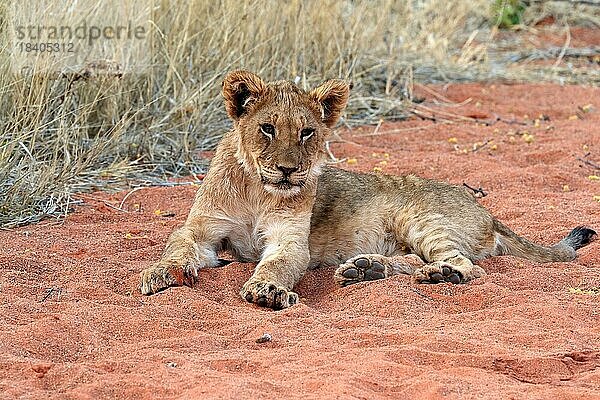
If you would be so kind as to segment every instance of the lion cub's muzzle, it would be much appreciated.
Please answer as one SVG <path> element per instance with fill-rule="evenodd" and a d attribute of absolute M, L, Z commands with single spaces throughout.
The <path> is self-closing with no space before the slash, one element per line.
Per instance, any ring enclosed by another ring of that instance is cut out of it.
<path fill-rule="evenodd" d="M 266 190 L 272 193 L 288 196 L 297 194 L 305 183 L 308 175 L 308 169 L 302 171 L 297 167 L 288 167 L 278 166 L 275 168 L 262 166 L 260 171 L 261 179 Z"/>

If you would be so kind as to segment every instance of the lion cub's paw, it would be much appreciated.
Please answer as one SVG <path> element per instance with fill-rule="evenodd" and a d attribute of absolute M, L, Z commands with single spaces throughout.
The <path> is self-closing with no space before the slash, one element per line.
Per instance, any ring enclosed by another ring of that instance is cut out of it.
<path fill-rule="evenodd" d="M 348 286 L 348 285 L 364 281 L 383 279 L 391 275 L 391 267 L 388 261 L 388 257 L 376 254 L 364 254 L 352 258 L 340 265 L 334 274 L 335 281 L 342 286 Z"/>
<path fill-rule="evenodd" d="M 197 271 L 194 267 L 186 268 L 181 267 L 157 264 L 150 267 L 142 271 L 140 275 L 140 290 L 142 294 L 147 295 L 153 294 L 172 286 L 180 286 L 184 285 L 191 286 L 197 281 Z"/>
<path fill-rule="evenodd" d="M 388 257 L 377 254 L 364 254 L 351 258 L 339 266 L 334 275 L 336 282 L 342 286 L 346 286 L 352 284 L 364 281 L 382 279 L 390 276 L 402 274 L 412 275 L 415 269 L 425 264 L 420 257 L 414 254 L 410 254 L 399 256 Z"/>
<path fill-rule="evenodd" d="M 299 298 L 298 294 L 285 288 L 268 281 L 260 281 L 250 280 L 244 284 L 240 292 L 242 298 L 251 303 L 256 303 L 258 306 L 271 308 L 277 310 L 287 308 L 299 302 Z"/>
<path fill-rule="evenodd" d="M 426 265 L 414 272 L 414 279 L 420 283 L 442 283 L 447 282 L 455 284 L 464 283 L 482 276 L 486 275 L 485 271 L 480 266 L 474 265 L 467 267 L 459 266 L 455 266 L 445 262 L 441 262 L 437 261 Z"/>

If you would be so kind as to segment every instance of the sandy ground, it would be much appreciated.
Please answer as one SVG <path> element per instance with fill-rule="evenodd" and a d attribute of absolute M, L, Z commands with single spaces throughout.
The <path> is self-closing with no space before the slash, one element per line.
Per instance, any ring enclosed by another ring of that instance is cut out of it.
<path fill-rule="evenodd" d="M 296 288 L 303 304 L 276 312 L 245 303 L 237 294 L 254 265 L 234 263 L 222 268 L 202 271 L 196 287 L 173 288 L 147 298 L 137 292 L 138 272 L 160 257 L 167 235 L 184 220 L 197 188 L 189 186 L 137 190 L 122 205 L 129 213 L 113 210 L 101 200 L 117 206 L 127 193 L 90 195 L 63 223 L 48 222 L 0 233 L 0 398 L 109 399 L 181 398 L 458 399 L 600 399 L 600 318 L 598 290 L 600 286 L 600 240 L 581 250 L 575 262 L 540 265 L 511 257 L 498 257 L 481 263 L 489 275 L 465 285 L 416 285 L 404 276 L 340 288 L 331 281 L 333 268 L 310 271 Z M 440 180 L 480 187 L 489 194 L 480 201 L 515 231 L 538 242 L 550 244 L 560 240 L 573 226 L 585 224 L 600 231 L 600 194 L 599 171 L 577 158 L 600 164 L 600 89 L 546 85 L 470 85 L 434 87 L 439 96 L 420 89 L 430 105 L 442 97 L 467 104 L 439 109 L 488 121 L 500 117 L 504 120 L 488 126 L 465 121 L 453 124 L 415 120 L 339 132 L 345 142 L 334 143 L 332 150 L 343 168 L 399 174 L 414 173 Z M 272 336 L 271 342 L 256 343 L 265 332 Z"/>

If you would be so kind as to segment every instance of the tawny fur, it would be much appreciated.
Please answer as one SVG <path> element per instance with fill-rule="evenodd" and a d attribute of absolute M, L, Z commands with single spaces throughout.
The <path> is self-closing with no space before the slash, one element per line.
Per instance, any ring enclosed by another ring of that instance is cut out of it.
<path fill-rule="evenodd" d="M 296 303 L 299 297 L 291 290 L 308 268 L 324 265 L 339 265 L 334 278 L 343 285 L 369 279 L 376 279 L 401 273 L 410 274 L 419 282 L 459 281 L 464 282 L 483 276 L 485 272 L 472 262 L 494 255 L 512 254 L 540 262 L 572 260 L 575 256 L 575 250 L 590 241 L 594 232 L 584 227 L 553 247 L 539 246 L 519 237 L 491 216 L 464 188 L 411 176 L 393 176 L 355 173 L 324 166 L 324 145 L 348 100 L 349 84 L 340 80 L 331 80 L 306 93 L 289 82 L 266 83 L 251 72 L 238 71 L 228 74 L 222 88 L 227 111 L 235 127 L 222 138 L 185 224 L 171 235 L 161 260 L 141 273 L 141 292 L 150 294 L 174 285 L 191 285 L 197 278 L 199 269 L 217 266 L 217 251 L 228 250 L 239 260 L 259 262 L 253 275 L 242 287 L 241 296 L 248 301 L 274 308 L 284 308 Z"/>

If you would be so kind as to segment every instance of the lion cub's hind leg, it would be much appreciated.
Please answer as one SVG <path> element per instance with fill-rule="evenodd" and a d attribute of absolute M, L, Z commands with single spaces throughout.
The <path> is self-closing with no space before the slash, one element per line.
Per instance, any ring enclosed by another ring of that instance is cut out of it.
<path fill-rule="evenodd" d="M 362 254 L 348 260 L 339 266 L 334 275 L 335 281 L 342 286 L 348 286 L 348 285 L 364 281 L 383 279 L 395 275 L 405 274 L 406 275 L 412 275 L 417 268 L 424 265 L 423 260 L 415 254 L 411 254 L 400 256 L 395 256 L 389 257 L 377 254 Z"/>

